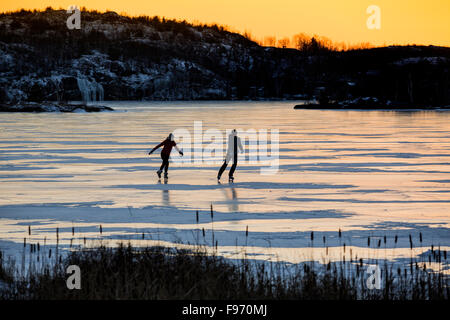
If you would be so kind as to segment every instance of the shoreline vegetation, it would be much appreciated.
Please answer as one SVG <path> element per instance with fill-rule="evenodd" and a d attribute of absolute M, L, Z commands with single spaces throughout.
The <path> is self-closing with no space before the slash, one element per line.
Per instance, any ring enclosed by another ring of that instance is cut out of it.
<path fill-rule="evenodd" d="M 359 258 L 343 243 L 340 257 L 337 261 L 328 256 L 328 247 L 322 261 L 312 260 L 296 264 L 279 261 L 266 261 L 256 260 L 246 253 L 246 246 L 233 258 L 226 258 L 218 254 L 218 242 L 214 240 L 214 230 L 212 234 L 214 246 L 198 243 L 185 248 L 180 241 L 179 246 L 169 247 L 158 244 L 133 247 L 130 239 L 118 242 L 115 247 L 103 242 L 103 227 L 99 225 L 100 242 L 86 247 L 86 236 L 77 237 L 74 226 L 69 247 L 61 246 L 58 227 L 56 231 L 56 245 L 42 245 L 24 237 L 21 263 L 17 264 L 15 258 L 7 257 L 0 250 L 0 300 L 103 300 L 108 299 L 145 300 L 176 300 L 180 299 L 223 300 L 265 299 L 278 300 L 448 300 L 450 296 L 450 278 L 441 265 L 447 266 L 447 251 L 432 245 L 429 251 L 400 264 L 381 258 Z M 68 266 L 78 266 L 80 271 L 81 290 L 68 290 Z M 369 267 L 378 269 L 378 286 L 375 274 L 368 271 Z M 411 253 L 414 247 L 412 236 L 408 235 Z M 146 240 L 145 234 L 136 233 L 137 239 Z M 311 251 L 314 247 L 314 232 L 311 232 Z M 74 240 L 80 240 L 80 245 L 72 246 Z M 385 248 L 388 240 L 385 235 L 383 239 Z M 343 235 L 340 229 L 338 234 L 339 240 Z M 383 241 L 378 239 L 378 249 Z M 371 248 L 370 236 L 367 248 Z M 439 264 L 439 270 L 431 267 Z M 398 236 L 393 240 L 397 246 Z M 420 232 L 419 241 L 424 241 Z M 27 230 L 31 237 L 31 226 Z M 211 208 L 211 220 L 214 215 Z M 246 239 L 249 234 L 247 226 Z M 327 239 L 323 237 L 324 246 Z M 203 238 L 206 232 L 202 229 Z"/>
<path fill-rule="evenodd" d="M 76 249 L 63 256 L 56 257 L 57 264 L 46 263 L 39 272 L 32 263 L 38 261 L 39 251 L 34 251 L 28 271 L 18 277 L 16 265 L 10 260 L 6 261 L 0 253 L 0 300 L 102 300 L 106 299 L 147 300 L 176 300 L 180 299 L 233 300 L 238 299 L 317 300 L 445 300 L 450 298 L 450 281 L 445 275 L 428 271 L 413 263 L 407 268 L 393 268 L 390 263 L 380 264 L 381 278 L 380 290 L 367 287 L 367 267 L 362 261 L 346 260 L 339 262 L 323 264 L 316 262 L 306 262 L 290 268 L 285 264 L 277 263 L 258 263 L 253 260 L 242 259 L 231 261 L 214 254 L 207 254 L 205 247 L 199 246 L 192 250 L 156 246 L 139 248 L 121 244 L 116 248 L 102 246 L 89 249 Z M 68 290 L 66 283 L 69 276 L 66 272 L 69 265 L 77 265 L 81 271 L 81 290 Z"/>

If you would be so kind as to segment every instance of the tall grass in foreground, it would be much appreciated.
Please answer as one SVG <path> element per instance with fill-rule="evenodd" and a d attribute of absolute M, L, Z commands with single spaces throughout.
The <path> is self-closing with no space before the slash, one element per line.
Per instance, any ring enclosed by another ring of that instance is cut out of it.
<path fill-rule="evenodd" d="M 322 264 L 315 262 L 299 264 L 293 268 L 281 263 L 261 263 L 245 259 L 231 261 L 213 254 L 207 254 L 205 247 L 199 246 L 192 250 L 156 246 L 143 248 L 120 245 L 117 249 L 102 246 L 92 249 L 78 249 L 69 253 L 60 263 L 47 263 L 38 270 L 29 268 L 28 272 L 18 277 L 16 267 L 13 262 L 4 260 L 0 254 L 0 299 L 7 299 L 251 299 L 367 299 L 371 300 L 388 299 L 448 299 L 450 295 L 449 280 L 439 273 L 431 273 L 418 267 L 411 267 L 411 270 L 401 269 L 394 270 L 388 264 L 380 265 L 382 273 L 382 289 L 368 289 L 366 283 L 367 275 L 359 262 L 354 262 L 350 270 L 350 261 Z M 81 270 L 81 290 L 68 290 L 66 284 L 66 268 L 70 265 L 78 265 Z"/>

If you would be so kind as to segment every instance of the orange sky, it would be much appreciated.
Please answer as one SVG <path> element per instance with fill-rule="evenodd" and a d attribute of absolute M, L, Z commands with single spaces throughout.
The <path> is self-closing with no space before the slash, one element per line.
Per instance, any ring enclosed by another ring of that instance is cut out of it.
<path fill-rule="evenodd" d="M 392 44 L 429 44 L 450 46 L 450 0 L 275 0 L 133 0 L 19 0 L 2 0 L 0 11 L 9 11 L 21 8 L 44 8 L 48 6 L 66 8 L 71 5 L 104 11 L 108 9 L 119 13 L 125 12 L 131 15 L 158 15 L 170 18 L 185 19 L 192 22 L 218 23 L 226 25 L 237 31 L 250 31 L 254 38 L 261 40 L 264 36 L 289 37 L 300 32 L 325 36 L 335 41 L 343 41 L 351 43 L 370 42 L 375 45 Z M 370 5 L 378 5 L 381 9 L 381 30 L 369 30 L 366 25 L 367 16 L 366 9 Z"/>

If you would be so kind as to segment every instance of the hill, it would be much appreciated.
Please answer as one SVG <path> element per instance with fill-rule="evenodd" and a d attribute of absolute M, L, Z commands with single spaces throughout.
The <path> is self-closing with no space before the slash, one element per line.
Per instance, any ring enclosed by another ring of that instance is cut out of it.
<path fill-rule="evenodd" d="M 195 25 L 182 21 L 167 20 L 156 17 L 126 17 L 113 12 L 81 11 L 81 30 L 69 30 L 66 25 L 68 15 L 65 10 L 48 9 L 44 11 L 21 11 L 0 14 L 0 103 L 83 100 L 165 100 L 305 98 L 324 101 L 374 97 L 383 102 L 390 101 L 437 106 L 450 104 L 450 48 L 413 46 L 380 48 L 340 52 L 332 51 L 319 47 L 303 51 L 261 46 L 239 34 L 230 32 L 220 26 Z"/>

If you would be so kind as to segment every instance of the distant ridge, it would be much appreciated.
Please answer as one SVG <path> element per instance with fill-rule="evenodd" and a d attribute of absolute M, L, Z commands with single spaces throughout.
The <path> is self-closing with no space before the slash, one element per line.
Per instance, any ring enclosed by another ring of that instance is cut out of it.
<path fill-rule="evenodd" d="M 319 100 L 324 103 L 368 97 L 383 102 L 441 106 L 450 105 L 450 48 L 429 46 L 397 46 L 341 52 L 320 49 L 304 51 L 261 46 L 239 34 L 230 32 L 219 26 L 194 25 L 189 23 L 152 17 L 129 17 L 110 12 L 82 11 L 82 30 L 70 30 L 66 27 L 67 11 L 50 9 L 43 11 L 22 11 L 0 14 L 0 103 L 85 100 L 92 95 L 94 99 L 117 100 L 138 100 L 273 99 L 298 99 Z"/>

